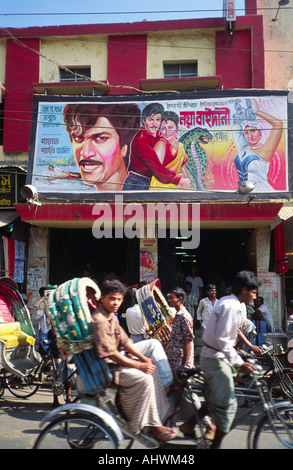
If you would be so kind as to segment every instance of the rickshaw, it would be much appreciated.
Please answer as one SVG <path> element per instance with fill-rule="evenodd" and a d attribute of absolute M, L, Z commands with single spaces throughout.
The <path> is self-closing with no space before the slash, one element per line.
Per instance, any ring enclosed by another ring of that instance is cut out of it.
<path fill-rule="evenodd" d="M 97 357 L 93 341 L 91 322 L 91 311 L 96 308 L 90 300 L 90 289 L 98 301 L 100 297 L 100 290 L 96 283 L 90 279 L 85 277 L 73 279 L 62 284 L 48 294 L 49 306 L 59 345 L 64 358 L 71 357 L 77 369 L 78 375 L 77 383 L 79 403 L 74 403 L 62 406 L 48 414 L 40 425 L 44 428 L 36 442 L 35 448 L 41 447 L 44 438 L 48 439 L 51 427 L 57 426 L 57 430 L 52 432 L 52 438 L 63 438 L 65 448 L 112 448 L 131 447 L 134 439 L 149 448 L 156 448 L 160 446 L 160 442 L 145 433 L 134 434 L 129 426 L 117 399 L 117 390 L 113 386 L 111 371 L 104 360 Z M 158 280 L 139 293 L 140 305 L 144 312 L 148 312 L 146 319 L 148 325 L 149 336 L 153 338 L 160 336 L 164 342 L 170 332 L 170 322 L 172 318 L 169 313 L 168 305 L 158 288 Z"/>
<path fill-rule="evenodd" d="M 92 301 L 93 297 L 100 298 L 99 287 L 90 278 L 76 278 L 63 284 L 49 293 L 49 305 L 59 342 L 59 346 L 65 357 L 72 357 L 78 372 L 78 402 L 65 405 L 49 413 L 39 425 L 42 429 L 34 445 L 34 449 L 42 448 L 47 449 L 107 449 L 130 448 L 135 441 L 150 449 L 168 446 L 168 443 L 163 443 L 144 433 L 134 434 L 131 430 L 121 408 L 116 391 L 113 387 L 111 371 L 104 360 L 97 357 L 93 341 L 91 322 L 91 311 L 96 308 Z M 259 369 L 251 379 L 248 387 L 235 387 L 236 395 L 259 400 L 253 407 L 260 410 L 253 419 L 248 434 L 248 448 L 260 448 L 267 439 L 267 432 L 273 433 L 281 446 L 287 448 L 293 448 L 293 432 L 291 420 L 293 413 L 293 405 L 289 402 L 272 403 L 262 372 Z M 159 331 L 165 341 L 168 327 L 164 328 L 164 334 L 158 324 L 159 316 L 162 323 L 170 322 L 168 305 L 155 282 L 139 293 L 137 297 L 143 314 L 150 317 L 145 321 L 151 325 L 150 334 L 154 337 Z M 186 390 L 192 402 L 193 392 L 203 397 L 203 379 L 200 368 L 184 369 L 179 372 L 179 381 L 182 381 L 181 392 Z M 205 439 L 203 427 L 195 405 L 194 412 L 197 417 L 197 426 L 195 435 L 192 439 L 192 445 L 197 449 L 208 448 L 212 442 Z M 176 422 L 176 414 L 171 413 L 164 425 Z M 244 416 L 252 414 L 250 407 Z M 235 424 L 242 420 L 242 415 Z"/>
<path fill-rule="evenodd" d="M 14 280 L 8 277 L 2 277 L 0 280 L 0 375 L 0 395 L 3 393 L 5 381 L 11 387 L 11 391 L 19 385 L 29 385 L 27 379 L 31 371 L 37 367 L 40 363 L 41 359 L 35 348 L 35 331 L 32 324 L 29 311 L 20 293 Z M 29 393 L 27 388 L 25 393 Z"/>

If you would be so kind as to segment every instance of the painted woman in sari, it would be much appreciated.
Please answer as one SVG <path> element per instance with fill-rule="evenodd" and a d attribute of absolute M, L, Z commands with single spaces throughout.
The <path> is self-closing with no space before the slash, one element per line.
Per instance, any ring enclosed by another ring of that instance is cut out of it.
<path fill-rule="evenodd" d="M 275 190 L 269 183 L 267 178 L 271 162 L 282 137 L 283 125 L 281 120 L 259 109 L 258 103 L 256 99 L 246 99 L 246 104 L 247 108 L 243 108 L 240 104 L 236 103 L 235 107 L 236 113 L 233 117 L 234 119 L 232 128 L 233 136 L 238 152 L 238 154 L 234 161 L 239 177 L 239 184 L 245 181 L 251 182 L 256 185 L 252 192 L 271 192 Z M 268 138 L 265 140 L 259 119 L 268 124 L 271 129 Z"/>
<path fill-rule="evenodd" d="M 177 140 L 179 117 L 175 112 L 169 111 L 165 111 L 162 116 L 160 131 L 161 136 L 156 143 L 154 147 L 160 161 L 165 167 L 173 171 L 177 174 L 181 174 L 183 178 L 189 178 L 186 170 L 184 166 L 188 159 L 183 144 Z M 152 177 L 149 190 L 179 190 L 178 185 L 172 184 L 163 184 L 154 177 Z"/>

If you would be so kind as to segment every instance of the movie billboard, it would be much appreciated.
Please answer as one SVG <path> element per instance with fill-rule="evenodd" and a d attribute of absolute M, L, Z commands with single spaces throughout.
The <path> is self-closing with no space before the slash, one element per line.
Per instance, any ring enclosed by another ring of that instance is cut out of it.
<path fill-rule="evenodd" d="M 134 192 L 157 191 L 236 192 L 241 184 L 252 183 L 252 193 L 288 192 L 287 107 L 287 96 L 281 94 L 252 96 L 244 94 L 228 97 L 219 95 L 194 99 L 181 98 L 146 100 L 115 101 L 115 97 L 105 100 L 92 100 L 81 99 L 69 101 L 38 97 L 37 121 L 34 136 L 35 142 L 30 156 L 31 172 L 31 183 L 41 193 L 86 194 L 91 195 L 100 192 L 130 191 Z"/>

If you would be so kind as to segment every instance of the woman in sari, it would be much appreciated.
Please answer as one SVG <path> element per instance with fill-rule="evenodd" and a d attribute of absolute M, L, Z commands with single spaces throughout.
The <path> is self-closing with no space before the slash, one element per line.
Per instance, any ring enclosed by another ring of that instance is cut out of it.
<path fill-rule="evenodd" d="M 165 111 L 162 116 L 160 132 L 161 136 L 156 143 L 154 147 L 160 161 L 165 167 L 177 173 L 182 175 L 183 178 L 189 178 L 189 177 L 184 166 L 188 159 L 183 144 L 178 142 L 177 138 L 179 119 L 178 115 L 174 112 L 170 111 Z M 174 184 L 164 184 L 160 182 L 154 177 L 152 177 L 149 190 L 171 190 L 175 189 L 178 190 L 178 186 Z"/>

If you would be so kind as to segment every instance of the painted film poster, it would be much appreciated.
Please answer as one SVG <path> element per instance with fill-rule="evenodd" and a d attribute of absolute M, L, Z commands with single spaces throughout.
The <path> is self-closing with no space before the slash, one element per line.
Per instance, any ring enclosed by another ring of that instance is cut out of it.
<path fill-rule="evenodd" d="M 54 193 L 92 193 L 98 191 L 206 191 L 236 192 L 240 182 L 248 181 L 254 184 L 253 192 L 263 193 L 288 191 L 287 147 L 287 96 L 270 95 L 253 97 L 227 97 L 181 100 L 105 102 L 82 101 L 74 102 L 39 102 L 31 182 L 39 192 Z"/>

